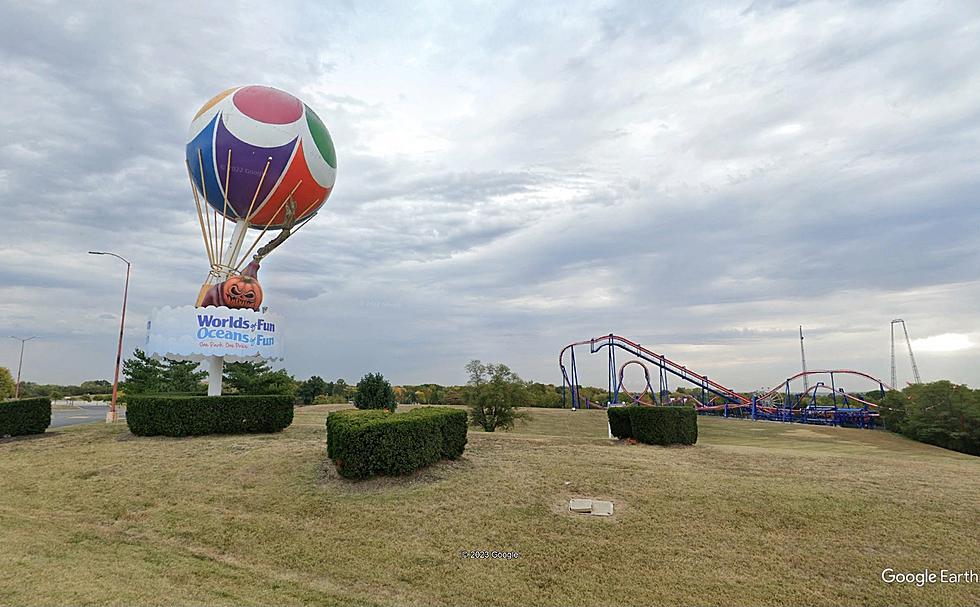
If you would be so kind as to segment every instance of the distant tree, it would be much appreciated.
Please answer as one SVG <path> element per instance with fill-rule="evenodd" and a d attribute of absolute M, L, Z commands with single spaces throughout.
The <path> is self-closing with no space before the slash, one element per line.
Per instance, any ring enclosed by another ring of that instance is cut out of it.
<path fill-rule="evenodd" d="M 9 369 L 0 366 L 0 400 L 13 397 L 15 393 L 16 384 Z"/>
<path fill-rule="evenodd" d="M 199 370 L 199 363 L 192 361 L 180 361 L 164 358 L 165 366 L 162 371 L 162 377 L 166 392 L 200 392 L 203 386 L 201 382 L 207 377 L 207 372 Z"/>
<path fill-rule="evenodd" d="M 79 387 L 84 393 L 93 394 L 102 394 L 111 393 L 112 389 L 112 383 L 107 380 L 88 380 L 81 383 Z"/>
<path fill-rule="evenodd" d="M 133 394 L 162 392 L 166 390 L 166 383 L 164 379 L 164 367 L 162 363 L 149 357 L 141 349 L 136 349 L 132 358 L 126 359 L 123 363 L 123 370 L 124 379 L 123 386 L 126 392 Z"/>
<path fill-rule="evenodd" d="M 596 403 L 603 404 L 611 398 L 607 388 L 577 385 L 576 391 L 578 395 L 579 401 L 578 405 L 584 407 L 587 399 L 591 403 Z M 619 402 L 623 403 L 629 401 L 628 397 L 620 391 L 619 396 Z M 567 388 L 566 397 L 571 407 L 575 404 L 571 402 L 571 388 Z M 559 407 L 560 405 L 561 393 L 560 388 L 557 393 L 559 397 Z"/>
<path fill-rule="evenodd" d="M 879 389 L 863 393 L 860 397 L 864 400 L 874 403 L 880 403 L 884 397 Z"/>
<path fill-rule="evenodd" d="M 527 398 L 527 405 L 534 407 L 556 408 L 561 406 L 561 397 L 560 390 L 556 391 L 555 386 L 550 384 L 534 383 L 528 383 L 526 387 L 528 395 Z"/>
<path fill-rule="evenodd" d="M 441 402 L 441 404 L 452 405 L 461 405 L 465 404 L 464 395 L 464 389 L 457 387 L 452 387 L 447 389 Z"/>
<path fill-rule="evenodd" d="M 517 411 L 517 407 L 527 405 L 527 396 L 526 382 L 504 364 L 484 364 L 477 360 L 473 360 L 465 366 L 469 376 L 466 392 L 466 401 L 471 406 L 470 423 L 477 427 L 481 427 L 487 432 L 492 432 L 499 428 L 506 430 L 512 429 L 516 420 L 528 417 L 526 413 Z"/>
<path fill-rule="evenodd" d="M 323 395 L 327 394 L 327 383 L 320 377 L 314 375 L 300 385 L 297 391 L 297 394 L 304 404 L 312 404 L 317 397 Z"/>
<path fill-rule="evenodd" d="M 393 412 L 396 407 L 395 393 L 389 382 L 385 379 L 381 373 L 368 373 L 358 382 L 354 400 L 355 407 L 359 409 L 380 409 L 385 408 Z"/>
<path fill-rule="evenodd" d="M 330 394 L 334 396 L 346 396 L 346 390 L 347 386 L 346 382 L 343 378 L 339 378 L 332 384 Z"/>

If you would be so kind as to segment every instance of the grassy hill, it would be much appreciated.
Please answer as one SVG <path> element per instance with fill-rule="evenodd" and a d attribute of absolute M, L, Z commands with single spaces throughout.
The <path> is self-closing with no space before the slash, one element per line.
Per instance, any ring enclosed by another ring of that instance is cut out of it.
<path fill-rule="evenodd" d="M 603 411 L 532 410 L 533 419 L 509 433 L 472 432 L 465 456 L 405 478 L 347 482 L 325 463 L 324 418 L 333 405 L 300 409 L 293 425 L 282 434 L 179 439 L 135 438 L 121 425 L 81 426 L 32 438 L 0 440 L 0 604 L 267 604 L 298 603 L 551 605 L 556 604 L 980 604 L 980 584 L 912 586 L 885 585 L 878 576 L 886 566 L 901 571 L 980 569 L 980 459 L 934 448 L 881 432 L 702 418 L 697 446 L 669 449 L 607 441 Z M 616 503 L 614 518 L 570 515 L 566 508 L 571 497 L 606 498 Z M 460 550 L 518 551 L 514 560 L 462 560 Z"/>

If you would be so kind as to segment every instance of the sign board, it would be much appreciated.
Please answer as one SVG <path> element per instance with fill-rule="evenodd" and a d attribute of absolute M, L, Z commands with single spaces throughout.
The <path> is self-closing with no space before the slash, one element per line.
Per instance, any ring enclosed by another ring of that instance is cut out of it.
<path fill-rule="evenodd" d="M 282 319 L 277 314 L 246 309 L 234 309 L 223 307 L 198 308 L 193 306 L 156 308 L 151 312 L 147 327 L 146 352 L 153 357 L 200 361 L 212 356 L 223 357 L 229 361 L 239 361 L 259 358 L 265 360 L 283 360 Z"/>

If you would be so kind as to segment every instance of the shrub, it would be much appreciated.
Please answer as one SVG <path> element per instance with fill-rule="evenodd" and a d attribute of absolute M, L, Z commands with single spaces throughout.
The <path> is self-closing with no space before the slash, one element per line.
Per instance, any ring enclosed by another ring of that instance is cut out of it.
<path fill-rule="evenodd" d="M 293 397 L 288 395 L 210 396 L 128 395 L 126 418 L 131 433 L 142 436 L 191 436 L 211 434 L 232 434 L 278 432 L 289 426 L 293 419 Z"/>
<path fill-rule="evenodd" d="M 394 412 L 396 405 L 394 389 L 381 373 L 368 373 L 357 384 L 354 399 L 354 405 L 359 409 L 387 409 Z"/>
<path fill-rule="evenodd" d="M 683 444 L 695 444 L 697 440 L 697 413 L 693 407 L 658 406 L 651 407 L 643 406 L 628 406 L 626 407 L 612 407 L 607 410 L 607 414 L 613 435 L 619 438 L 632 438 L 643 443 L 660 445 Z"/>
<path fill-rule="evenodd" d="M 456 459 L 463 454 L 467 439 L 467 415 L 465 411 L 446 407 L 421 407 L 408 412 L 408 414 L 435 420 L 440 427 L 442 444 L 441 453 L 443 458 Z"/>
<path fill-rule="evenodd" d="M 456 459 L 463 453 L 466 444 L 467 416 L 465 411 L 444 407 L 423 407 L 404 413 L 395 414 L 374 410 L 365 411 L 349 410 L 329 413 L 327 420 L 327 453 L 341 475 L 350 478 L 363 478 L 374 475 L 400 475 L 425 467 L 443 458 Z"/>
<path fill-rule="evenodd" d="M 632 435 L 629 412 L 629 408 L 624 406 L 608 407 L 607 414 L 611 432 L 614 437 L 621 439 L 630 438 Z"/>
<path fill-rule="evenodd" d="M 40 397 L 0 402 L 0 436 L 13 436 L 44 433 L 50 424 L 51 414 L 51 399 L 44 397 Z"/>

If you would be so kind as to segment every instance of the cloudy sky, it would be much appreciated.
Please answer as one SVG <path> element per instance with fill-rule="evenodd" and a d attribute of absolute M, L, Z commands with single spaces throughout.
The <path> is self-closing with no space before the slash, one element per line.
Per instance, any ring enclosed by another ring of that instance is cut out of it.
<path fill-rule="evenodd" d="M 183 160 L 188 121 L 206 100 L 233 84 L 265 84 L 291 91 L 317 110 L 332 132 L 339 159 L 337 187 L 317 219 L 262 263 L 266 303 L 287 318 L 287 368 L 298 377 L 356 378 L 379 369 L 396 382 L 461 382 L 469 358 L 506 362 L 528 379 L 560 383 L 556 354 L 565 343 L 615 331 L 741 390 L 773 385 L 800 368 L 797 325 L 804 324 L 809 367 L 855 367 L 889 379 L 889 320 L 906 319 L 922 376 L 980 385 L 980 199 L 980 5 L 973 2 L 772 2 L 422 3 L 143 3 L 31 2 L 0 4 L 0 206 L 4 220 L 0 245 L 0 334 L 39 335 L 28 346 L 24 378 L 47 383 L 112 377 L 124 264 L 84 252 L 109 249 L 133 260 L 126 349 L 142 344 L 148 312 L 156 306 L 192 304 L 208 268 Z M 16 368 L 19 343 L 7 339 L 0 349 L 0 365 Z M 595 359 L 582 379 L 604 385 L 604 359 Z M 899 381 L 912 379 L 907 356 L 900 359 Z"/>

